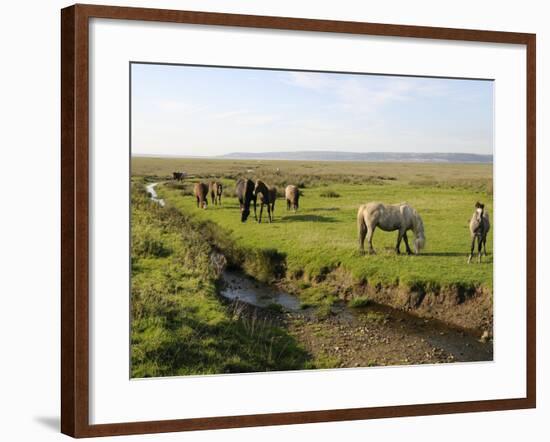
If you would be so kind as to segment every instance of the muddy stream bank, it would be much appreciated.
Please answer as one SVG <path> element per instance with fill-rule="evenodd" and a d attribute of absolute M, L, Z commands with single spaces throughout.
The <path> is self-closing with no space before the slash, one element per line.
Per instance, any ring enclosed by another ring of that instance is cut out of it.
<path fill-rule="evenodd" d="M 265 284 L 251 278 L 241 272 L 225 270 L 221 277 L 220 295 L 229 301 L 242 302 L 268 312 L 302 343 L 311 354 L 335 366 L 344 367 L 478 361 L 489 361 L 493 359 L 493 348 L 491 340 L 480 339 L 479 333 L 449 326 L 437 320 L 420 318 L 403 311 L 372 303 L 365 307 L 353 308 L 347 306 L 343 301 L 334 305 L 329 315 L 318 316 L 314 307 L 302 309 L 300 299 L 278 287 Z"/>

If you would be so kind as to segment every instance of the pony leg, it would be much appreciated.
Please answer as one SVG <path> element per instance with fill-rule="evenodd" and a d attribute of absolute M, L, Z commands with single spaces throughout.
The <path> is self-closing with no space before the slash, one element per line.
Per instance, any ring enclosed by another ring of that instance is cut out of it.
<path fill-rule="evenodd" d="M 359 252 L 362 256 L 365 252 L 364 247 L 364 243 L 367 232 L 367 227 L 362 213 L 359 213 L 357 217 L 358 237 Z"/>
<path fill-rule="evenodd" d="M 478 263 L 481 263 L 482 251 L 483 242 L 482 238 L 478 238 Z"/>
<path fill-rule="evenodd" d="M 396 253 L 399 254 L 400 254 L 400 247 L 401 241 L 403 237 L 403 234 L 401 230 L 399 230 L 398 233 L 397 241 L 396 246 Z"/>
<path fill-rule="evenodd" d="M 408 239 L 406 231 L 403 236 L 403 239 L 406 247 L 406 251 L 408 255 L 412 255 L 412 252 L 409 246 Z"/>
<path fill-rule="evenodd" d="M 200 199 L 197 195 L 196 200 L 197 204 L 197 208 L 201 207 L 200 206 Z"/>
<path fill-rule="evenodd" d="M 257 205 L 257 200 L 255 199 L 253 200 L 254 204 L 254 212 L 255 220 L 258 221 L 256 209 Z"/>
<path fill-rule="evenodd" d="M 359 228 L 359 250 L 360 254 L 364 254 L 365 252 L 364 247 L 364 243 L 367 232 L 367 230 L 366 225 L 362 224 Z"/>
<path fill-rule="evenodd" d="M 267 205 L 268 219 L 270 224 L 272 221 L 272 216 L 271 205 L 269 202 Z"/>
<path fill-rule="evenodd" d="M 369 254 L 376 254 L 376 253 L 373 248 L 372 241 L 373 236 L 375 227 L 373 226 L 368 226 L 367 224 L 367 230 L 368 228 L 367 235 L 367 240 L 369 247 Z"/>
<path fill-rule="evenodd" d="M 287 211 L 289 211 L 291 206 L 290 200 L 288 199 L 286 200 L 287 206 Z"/>
<path fill-rule="evenodd" d="M 262 217 L 263 209 L 264 204 L 262 202 L 260 205 L 260 212 L 259 216 L 258 223 L 262 223 L 261 222 Z"/>
<path fill-rule="evenodd" d="M 471 248 L 468 260 L 468 263 L 470 263 L 473 256 L 474 249 L 475 245 L 475 235 L 472 239 Z"/>
<path fill-rule="evenodd" d="M 486 242 L 487 240 L 486 235 L 483 240 L 483 243 L 484 255 L 487 256 L 486 246 Z"/>

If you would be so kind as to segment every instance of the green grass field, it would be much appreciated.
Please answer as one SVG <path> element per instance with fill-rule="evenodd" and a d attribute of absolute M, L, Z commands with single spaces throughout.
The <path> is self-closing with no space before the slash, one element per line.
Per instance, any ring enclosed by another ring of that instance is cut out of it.
<path fill-rule="evenodd" d="M 282 278 L 290 284 L 304 307 L 315 306 L 317 318 L 331 316 L 331 307 L 339 298 L 338 286 L 323 283 L 324 276 L 337 269 L 347 277 L 346 284 L 362 282 L 373 285 L 413 287 L 421 286 L 426 290 L 460 286 L 492 289 L 492 234 L 488 239 L 488 255 L 482 264 L 466 264 L 470 241 L 468 223 L 476 200 L 483 201 L 492 214 L 492 168 L 488 165 L 387 164 L 264 161 L 260 162 L 180 159 L 133 158 L 132 163 L 132 272 L 131 375 L 137 377 L 269 371 L 340 366 L 338 357 L 322 352 L 314 355 L 305 350 L 304 343 L 282 326 L 224 302 L 218 294 L 218 271 L 210 258 L 221 251 L 230 263 L 263 282 Z M 396 234 L 376 231 L 373 243 L 378 254 L 361 256 L 357 251 L 356 213 L 359 204 L 375 200 L 392 203 L 408 201 L 424 219 L 427 247 L 419 256 L 396 255 L 394 249 Z M 274 223 L 257 224 L 252 215 L 246 223 L 241 223 L 238 202 L 234 194 L 235 181 L 240 176 L 259 177 L 283 191 L 285 184 L 299 184 L 302 194 L 298 213 L 288 212 L 282 196 L 276 201 Z M 209 206 L 207 210 L 198 209 L 191 193 L 193 182 L 220 179 L 224 184 L 223 206 Z M 160 182 L 156 189 L 167 205 L 162 208 L 150 201 L 145 189 L 147 182 Z M 169 180 L 171 171 L 184 170 L 190 175 L 183 184 Z M 368 297 L 360 296 L 350 300 L 349 307 L 363 307 L 371 302 Z"/>
<path fill-rule="evenodd" d="M 273 249 L 285 257 L 287 276 L 311 280 L 338 267 L 351 273 L 354 279 L 373 284 L 412 287 L 420 285 L 427 289 L 455 286 L 492 288 L 492 234 L 488 238 L 488 256 L 479 264 L 466 264 L 470 243 L 468 224 L 476 200 L 483 201 L 492 215 L 492 165 L 432 164 L 258 161 L 135 158 L 132 163 L 133 175 L 161 181 L 174 170 L 184 170 L 190 174 L 189 182 L 222 179 L 226 188 L 223 206 L 211 206 L 206 210 L 197 210 L 195 200 L 190 194 L 191 184 L 181 185 L 168 182 L 158 187 L 159 194 L 169 204 L 199 220 L 214 221 L 239 247 L 257 251 Z M 427 244 L 420 256 L 395 255 L 394 249 L 397 233 L 375 232 L 373 242 L 377 255 L 358 255 L 356 217 L 358 205 L 370 201 L 380 201 L 390 203 L 407 202 L 417 209 L 424 221 Z M 280 195 L 286 184 L 298 184 L 303 194 L 298 213 L 287 212 L 284 197 L 276 201 L 274 224 L 257 224 L 252 217 L 245 224 L 241 223 L 238 202 L 234 196 L 234 182 L 240 176 L 258 177 L 278 187 Z"/>

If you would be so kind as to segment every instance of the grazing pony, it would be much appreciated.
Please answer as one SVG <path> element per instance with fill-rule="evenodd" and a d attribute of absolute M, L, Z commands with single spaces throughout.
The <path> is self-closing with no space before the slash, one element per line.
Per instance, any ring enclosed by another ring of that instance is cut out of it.
<path fill-rule="evenodd" d="M 257 198 L 259 193 L 260 197 L 260 203 L 261 201 L 260 212 L 258 222 L 261 223 L 262 216 L 264 204 L 267 206 L 268 218 L 270 224 L 272 221 L 272 209 L 274 206 L 276 195 L 276 189 L 273 187 L 268 189 L 267 185 L 260 180 L 257 180 L 254 189 L 254 193 Z"/>
<path fill-rule="evenodd" d="M 219 201 L 220 206 L 221 204 L 221 196 L 223 191 L 223 187 L 221 183 L 215 181 L 211 181 L 209 185 L 209 193 L 211 197 L 212 206 L 213 205 L 217 205 Z"/>
<path fill-rule="evenodd" d="M 236 194 L 239 201 L 241 213 L 241 221 L 244 222 L 246 221 L 250 213 L 250 203 L 253 202 L 254 204 L 254 216 L 257 221 L 256 209 L 257 199 L 254 193 L 254 183 L 249 179 L 244 179 L 242 178 L 237 181 L 236 188 Z"/>
<path fill-rule="evenodd" d="M 295 213 L 298 209 L 299 205 L 299 190 L 296 186 L 292 185 L 288 185 L 285 189 L 285 197 L 287 205 L 287 210 L 290 210 L 292 208 Z"/>
<path fill-rule="evenodd" d="M 371 202 L 360 206 L 357 215 L 357 220 L 359 239 L 359 249 L 360 253 L 364 253 L 364 241 L 366 236 L 369 247 L 369 253 L 375 254 L 372 244 L 373 231 L 378 227 L 384 231 L 393 231 L 398 230 L 398 235 L 395 249 L 398 254 L 400 253 L 400 244 L 402 239 L 404 240 L 407 254 L 412 254 L 408 241 L 407 234 L 407 230 L 412 230 L 415 236 L 414 245 L 414 253 L 418 254 L 425 244 L 424 226 L 421 218 L 415 209 L 406 203 L 388 205 L 377 202 Z"/>
<path fill-rule="evenodd" d="M 185 174 L 184 172 L 173 172 L 173 180 L 180 181 L 184 180 Z"/>
<path fill-rule="evenodd" d="M 208 188 L 207 184 L 200 182 L 194 184 L 194 194 L 196 198 L 197 204 L 197 208 L 201 207 L 202 208 L 206 209 L 208 204 L 207 195 L 208 197 Z"/>
<path fill-rule="evenodd" d="M 476 238 L 478 242 L 478 262 L 481 263 L 482 247 L 485 255 L 487 257 L 486 246 L 487 234 L 490 229 L 489 215 L 484 209 L 484 204 L 476 201 L 475 210 L 470 221 L 469 227 L 472 240 L 470 254 L 467 262 L 470 263 L 473 256 Z"/>

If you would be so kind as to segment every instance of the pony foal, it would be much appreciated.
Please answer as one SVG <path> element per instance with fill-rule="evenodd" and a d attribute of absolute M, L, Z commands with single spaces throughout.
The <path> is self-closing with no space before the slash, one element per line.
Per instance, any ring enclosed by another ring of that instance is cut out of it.
<path fill-rule="evenodd" d="M 484 210 L 484 203 L 476 202 L 475 206 L 475 210 L 470 221 L 469 227 L 472 240 L 470 254 L 467 262 L 470 263 L 473 256 L 476 238 L 478 242 L 478 262 L 481 263 L 482 248 L 485 255 L 487 257 L 486 246 L 487 234 L 490 229 L 489 214 Z"/>

